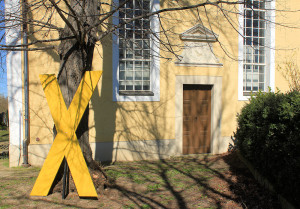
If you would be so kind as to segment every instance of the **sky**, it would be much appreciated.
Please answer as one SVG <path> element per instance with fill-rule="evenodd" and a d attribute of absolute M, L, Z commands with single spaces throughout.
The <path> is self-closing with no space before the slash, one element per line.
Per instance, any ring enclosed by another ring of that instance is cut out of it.
<path fill-rule="evenodd" d="M 6 65 L 6 52 L 4 51 L 0 51 L 0 84 L 0 95 L 7 97 L 7 82 Z M 4 1 L 0 1 L 0 10 L 2 10 L 3 12 L 4 6 Z M 0 37 L 2 37 L 4 33 L 4 31 L 0 30 Z M 5 43 L 5 39 L 3 39 L 2 41 L 1 39 L 1 44 L 3 44 Z"/>

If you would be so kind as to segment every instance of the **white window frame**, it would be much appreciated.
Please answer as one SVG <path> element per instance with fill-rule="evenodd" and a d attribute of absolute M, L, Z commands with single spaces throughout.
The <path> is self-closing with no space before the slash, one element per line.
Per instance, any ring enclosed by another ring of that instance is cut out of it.
<path fill-rule="evenodd" d="M 118 35 L 113 34 L 113 49 L 112 56 L 113 78 L 113 101 L 160 101 L 160 71 L 159 48 L 159 41 L 158 39 L 160 28 L 159 20 L 157 15 L 155 15 L 150 17 L 150 24 L 151 30 L 157 35 L 155 36 L 152 34 L 150 37 L 150 54 L 151 58 L 150 73 L 150 90 L 153 94 L 153 96 L 139 95 L 129 96 L 131 95 L 120 95 L 119 92 L 119 42 Z M 151 12 L 159 11 L 159 0 L 151 0 L 150 8 Z M 118 26 L 119 22 L 119 12 L 117 12 L 113 18 L 113 24 Z M 115 5 L 119 5 L 119 0 L 114 0 Z"/>
<path fill-rule="evenodd" d="M 265 79 L 265 89 L 267 90 L 269 86 L 273 92 L 275 88 L 275 0 L 270 0 L 266 2 L 266 6 L 265 6 L 267 10 L 266 15 L 266 38 L 265 47 L 266 58 Z M 243 29 L 244 25 L 244 5 L 240 3 L 239 28 L 239 52 L 238 83 L 238 99 L 243 101 L 247 100 L 252 96 L 244 96 L 243 85 L 243 75 L 244 71 L 243 67 L 244 61 L 243 63 L 244 57 L 244 39 L 243 35 L 244 31 Z"/>

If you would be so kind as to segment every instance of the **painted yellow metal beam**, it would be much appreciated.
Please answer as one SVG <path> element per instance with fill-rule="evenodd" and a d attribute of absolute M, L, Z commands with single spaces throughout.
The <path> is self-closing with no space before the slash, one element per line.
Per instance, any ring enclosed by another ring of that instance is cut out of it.
<path fill-rule="evenodd" d="M 57 134 L 46 159 L 32 190 L 30 196 L 47 196 L 59 169 L 64 157 L 65 157 L 71 172 L 79 197 L 97 197 L 97 193 L 94 186 L 85 161 L 75 133 L 80 121 L 102 74 L 102 71 L 87 71 L 84 76 L 78 88 L 68 109 L 65 104 L 62 94 L 55 75 L 51 74 L 39 75 L 55 125 L 56 126 Z"/>

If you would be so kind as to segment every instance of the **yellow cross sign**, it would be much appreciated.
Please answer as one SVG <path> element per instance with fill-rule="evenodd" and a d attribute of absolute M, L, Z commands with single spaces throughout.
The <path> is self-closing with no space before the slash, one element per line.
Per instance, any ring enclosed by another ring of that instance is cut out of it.
<path fill-rule="evenodd" d="M 67 109 L 58 83 L 55 75 L 51 74 L 40 75 L 40 78 L 54 122 L 57 130 L 57 134 L 50 150 L 34 186 L 30 195 L 33 196 L 47 196 L 62 162 L 65 157 L 71 172 L 79 196 L 84 197 L 97 197 L 97 193 L 94 186 L 75 133 L 81 119 L 96 86 L 102 74 L 102 71 L 87 71 L 83 77 L 79 86 L 68 109 Z"/>

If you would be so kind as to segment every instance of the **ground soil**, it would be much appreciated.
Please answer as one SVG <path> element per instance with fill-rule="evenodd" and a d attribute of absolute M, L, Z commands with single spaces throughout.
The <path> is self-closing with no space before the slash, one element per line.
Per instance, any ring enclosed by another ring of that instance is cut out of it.
<path fill-rule="evenodd" d="M 179 157 L 158 161 L 150 161 L 128 162 L 112 164 L 105 167 L 106 172 L 111 179 L 112 184 L 99 194 L 97 199 L 83 199 L 78 197 L 76 191 L 71 191 L 64 201 L 61 197 L 61 193 L 55 193 L 51 194 L 46 197 L 31 197 L 29 195 L 39 171 L 37 168 L 18 168 L 10 169 L 4 165 L 8 163 L 0 159 L 0 208 L 114 208 L 226 208 L 280 208 L 276 195 L 269 192 L 258 185 L 248 170 L 241 162 L 235 153 L 228 153 L 223 155 L 198 155 Z"/>

